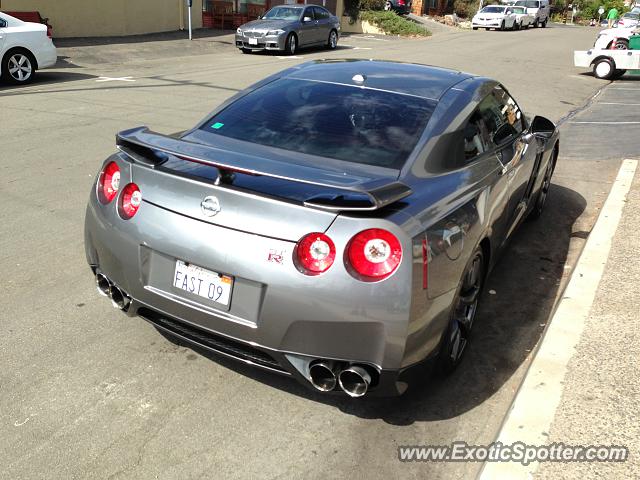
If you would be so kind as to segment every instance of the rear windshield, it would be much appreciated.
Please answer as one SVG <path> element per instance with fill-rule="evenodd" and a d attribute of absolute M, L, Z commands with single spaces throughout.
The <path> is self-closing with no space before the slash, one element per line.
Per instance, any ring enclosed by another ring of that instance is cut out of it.
<path fill-rule="evenodd" d="M 436 105 L 435 101 L 407 95 L 346 85 L 296 79 L 282 79 L 262 87 L 241 98 L 207 121 L 201 128 L 206 131 L 240 140 L 302 153 L 331 158 L 355 163 L 400 169 L 415 146 L 426 126 Z"/>
<path fill-rule="evenodd" d="M 539 1 L 537 0 L 519 0 L 517 1 L 516 1 L 515 5 L 520 6 L 522 6 L 528 8 L 539 8 Z"/>

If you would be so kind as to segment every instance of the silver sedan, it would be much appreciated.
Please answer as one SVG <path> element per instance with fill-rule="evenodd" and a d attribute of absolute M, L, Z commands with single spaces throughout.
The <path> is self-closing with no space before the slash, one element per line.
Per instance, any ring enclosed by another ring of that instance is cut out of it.
<path fill-rule="evenodd" d="M 235 37 L 236 46 L 244 53 L 250 53 L 254 51 L 267 50 L 284 51 L 292 56 L 300 47 L 325 45 L 328 49 L 335 49 L 339 40 L 340 24 L 339 19 L 321 6 L 309 5 L 299 6 L 278 6 L 271 9 L 260 19 L 246 23 L 238 28 Z"/>

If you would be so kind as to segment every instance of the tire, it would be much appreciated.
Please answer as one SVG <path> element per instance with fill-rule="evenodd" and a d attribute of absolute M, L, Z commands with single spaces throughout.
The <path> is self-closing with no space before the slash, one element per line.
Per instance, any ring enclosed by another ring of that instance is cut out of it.
<path fill-rule="evenodd" d="M 252 50 L 251 49 L 243 48 L 241 50 L 243 54 L 251 54 L 252 52 Z"/>
<path fill-rule="evenodd" d="M 625 69 L 616 69 L 614 72 L 613 76 L 612 74 L 612 79 L 618 79 L 625 75 L 627 70 Z"/>
<path fill-rule="evenodd" d="M 533 24 L 532 24 L 534 28 L 538 28 L 539 24 L 539 19 L 535 18 L 537 19 L 534 19 L 534 20 Z"/>
<path fill-rule="evenodd" d="M 459 365 L 470 339 L 471 331 L 477 310 L 479 300 L 484 284 L 486 269 L 485 257 L 482 249 L 479 245 L 474 251 L 463 273 L 452 307 L 448 325 L 443 336 L 438 357 L 438 372 L 443 375 L 448 375 Z"/>
<path fill-rule="evenodd" d="M 332 50 L 336 49 L 338 41 L 338 35 L 336 30 L 331 30 L 327 41 L 327 49 Z"/>
<path fill-rule="evenodd" d="M 286 40 L 285 49 L 285 53 L 288 55 L 293 55 L 296 53 L 298 46 L 298 41 L 297 37 L 294 33 L 290 33 Z"/>
<path fill-rule="evenodd" d="M 615 64 L 611 59 L 607 58 L 603 58 L 596 61 L 593 65 L 593 73 L 596 78 L 608 80 L 612 78 L 615 72 Z"/>
<path fill-rule="evenodd" d="M 541 27 L 544 28 L 546 28 L 548 20 L 549 19 L 545 19 L 545 21 L 541 23 Z"/>
<path fill-rule="evenodd" d="M 385 4 L 384 9 L 386 11 L 391 11 L 393 7 L 392 6 L 391 2 L 387 1 Z"/>
<path fill-rule="evenodd" d="M 514 23 L 514 29 L 519 31 L 520 29 L 521 31 L 522 27 L 521 23 Z"/>
<path fill-rule="evenodd" d="M 528 216 L 528 220 L 535 220 L 539 219 L 543 212 L 547 200 L 553 174 L 558 154 L 558 150 L 556 145 L 553 152 L 545 173 L 542 184 L 537 194 L 533 209 L 531 211 Z"/>
<path fill-rule="evenodd" d="M 504 31 L 505 29 L 505 24 L 504 20 L 501 24 L 500 28 L 499 29 L 500 31 Z"/>
<path fill-rule="evenodd" d="M 32 82 L 36 72 L 36 62 L 32 54 L 26 50 L 22 49 L 15 49 L 6 53 L 2 60 L 2 79 L 10 84 L 23 85 L 28 84 Z"/>

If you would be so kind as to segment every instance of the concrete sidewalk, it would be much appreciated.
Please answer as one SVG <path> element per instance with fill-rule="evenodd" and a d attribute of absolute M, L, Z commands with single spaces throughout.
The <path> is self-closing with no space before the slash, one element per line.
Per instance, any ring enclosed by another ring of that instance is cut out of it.
<path fill-rule="evenodd" d="M 548 436 L 548 443 L 561 442 L 571 445 L 618 445 L 629 447 L 630 457 L 625 463 L 541 463 L 534 478 L 543 479 L 575 479 L 598 478 L 615 479 L 640 478 L 640 420 L 638 412 L 638 403 L 640 399 L 640 335 L 637 330 L 640 320 L 640 303 L 638 292 L 640 279 L 640 168 L 635 176 L 599 287 L 587 322 L 575 352 L 569 363 L 562 398 Z"/>

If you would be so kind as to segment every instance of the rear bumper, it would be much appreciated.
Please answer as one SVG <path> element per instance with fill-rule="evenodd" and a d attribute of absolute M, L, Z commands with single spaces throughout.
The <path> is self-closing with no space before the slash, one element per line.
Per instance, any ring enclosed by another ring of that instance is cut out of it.
<path fill-rule="evenodd" d="M 37 55 L 36 59 L 38 64 L 38 68 L 41 69 L 51 67 L 55 65 L 57 61 L 57 51 L 55 47 L 51 41 L 47 40 L 40 49 L 37 50 Z"/>

